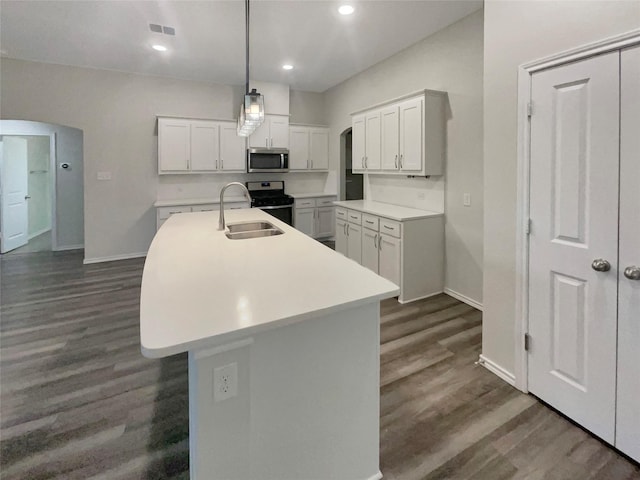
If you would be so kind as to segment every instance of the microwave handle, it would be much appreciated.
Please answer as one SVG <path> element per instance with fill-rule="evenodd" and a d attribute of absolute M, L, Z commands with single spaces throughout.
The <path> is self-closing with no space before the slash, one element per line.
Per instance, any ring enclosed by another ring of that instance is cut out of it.
<path fill-rule="evenodd" d="M 281 159 L 281 169 L 284 169 L 285 167 L 285 154 L 281 153 L 280 155 Z"/>

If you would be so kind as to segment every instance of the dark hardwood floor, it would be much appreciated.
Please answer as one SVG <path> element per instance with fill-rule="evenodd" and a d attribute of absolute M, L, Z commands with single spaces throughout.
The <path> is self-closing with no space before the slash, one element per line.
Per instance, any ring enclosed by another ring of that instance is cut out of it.
<path fill-rule="evenodd" d="M 180 355 L 163 360 L 148 360 L 140 355 L 138 305 L 143 259 L 83 266 L 81 252 L 55 254 L 43 253 L 1 257 L 0 390 L 0 443 L 1 479 L 188 479 L 188 395 L 186 355 Z M 392 300 L 382 304 L 381 389 L 381 468 L 385 479 L 577 479 L 640 479 L 640 468 L 529 396 L 523 395 L 475 363 L 481 347 L 481 313 L 443 294 L 430 299 L 403 306 Z"/>

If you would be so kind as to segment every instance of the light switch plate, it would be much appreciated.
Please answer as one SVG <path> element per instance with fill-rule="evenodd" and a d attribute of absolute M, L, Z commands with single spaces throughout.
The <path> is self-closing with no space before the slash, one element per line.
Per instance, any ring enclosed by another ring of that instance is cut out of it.
<path fill-rule="evenodd" d="M 237 362 L 223 366 L 214 369 L 213 376 L 214 402 L 218 402 L 237 396 L 238 386 L 238 373 Z"/>

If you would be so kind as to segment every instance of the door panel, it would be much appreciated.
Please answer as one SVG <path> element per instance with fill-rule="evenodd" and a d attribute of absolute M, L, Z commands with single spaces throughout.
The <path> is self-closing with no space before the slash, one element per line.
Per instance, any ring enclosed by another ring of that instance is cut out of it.
<path fill-rule="evenodd" d="M 309 134 L 310 140 L 310 147 L 311 169 L 320 170 L 328 169 L 329 165 L 328 163 L 329 155 L 329 135 L 326 129 L 311 128 Z"/>
<path fill-rule="evenodd" d="M 289 148 L 289 118 L 284 116 L 274 116 L 269 119 L 270 125 L 270 141 L 269 148 Z"/>
<path fill-rule="evenodd" d="M 347 250 L 348 248 L 347 240 L 346 229 L 347 222 L 342 220 L 336 219 L 336 232 L 335 237 L 336 239 L 335 248 L 337 252 L 347 256 L 348 252 Z"/>
<path fill-rule="evenodd" d="M 219 155 L 219 125 L 214 123 L 203 121 L 193 121 L 191 124 L 191 170 L 198 171 L 214 171 L 218 169 Z"/>
<path fill-rule="evenodd" d="M 398 106 L 393 106 L 382 111 L 382 155 L 381 166 L 383 170 L 397 170 L 399 166 L 399 123 Z"/>
<path fill-rule="evenodd" d="M 619 113 L 618 82 L 619 53 L 612 53 L 534 74 L 532 78 L 532 99 L 535 111 L 531 119 L 531 184 L 530 213 L 532 224 L 530 239 L 530 276 L 529 331 L 532 341 L 529 353 L 529 390 L 608 442 L 614 442 L 615 404 L 617 268 L 618 154 Z M 591 263 L 600 257 L 611 264 L 611 271 L 594 271 Z"/>
<path fill-rule="evenodd" d="M 295 228 L 309 236 L 314 237 L 315 233 L 315 208 L 296 208 L 295 211 Z"/>
<path fill-rule="evenodd" d="M 333 230 L 335 214 L 335 207 L 317 207 L 317 226 L 316 237 L 326 237 L 333 236 L 334 232 Z"/>
<path fill-rule="evenodd" d="M 291 170 L 305 170 L 309 168 L 309 132 L 307 128 L 303 127 L 297 127 L 299 128 L 292 127 L 290 130 L 289 166 Z"/>
<path fill-rule="evenodd" d="M 353 260 L 360 264 L 362 263 L 362 227 L 358 225 L 352 223 L 348 223 L 347 228 L 347 241 L 348 245 L 347 249 L 348 257 Z"/>
<path fill-rule="evenodd" d="M 401 261 L 401 240 L 390 236 L 381 234 L 379 237 L 379 274 L 383 277 L 392 282 L 400 287 L 401 285 L 400 275 Z"/>
<path fill-rule="evenodd" d="M 403 171 L 418 171 L 422 170 L 423 140 L 422 136 L 423 128 L 422 124 L 423 120 L 423 99 L 418 99 L 405 102 L 400 105 L 400 145 L 401 165 L 400 169 Z"/>
<path fill-rule="evenodd" d="M 23 138 L 4 136 L 4 140 L 0 144 L 2 151 L 1 163 L 2 169 L 1 175 L 2 181 L 2 213 L 1 217 L 2 221 L 1 229 L 2 235 L 2 253 L 13 250 L 28 243 L 28 173 L 27 140 Z"/>
<path fill-rule="evenodd" d="M 226 171 L 246 171 L 246 139 L 237 135 L 237 125 L 234 123 L 220 125 L 220 169 Z"/>
<path fill-rule="evenodd" d="M 376 273 L 378 273 L 378 232 L 365 228 L 364 227 L 362 235 L 362 265 Z"/>
<path fill-rule="evenodd" d="M 177 119 L 159 119 L 158 123 L 159 159 L 159 171 L 188 171 L 189 167 L 190 149 L 190 125 L 189 121 Z"/>
<path fill-rule="evenodd" d="M 365 132 L 365 117 L 363 116 L 353 117 L 352 126 L 352 172 L 364 172 L 365 143 L 366 139 Z"/>
<path fill-rule="evenodd" d="M 620 183 L 620 267 L 618 272 L 619 290 L 618 329 L 618 378 L 616 447 L 636 460 L 640 461 L 640 282 L 626 277 L 623 271 L 628 267 L 635 266 L 640 267 L 640 82 L 640 46 L 622 51 L 621 58 L 621 122 Z"/>
<path fill-rule="evenodd" d="M 380 112 L 366 114 L 366 137 L 365 160 L 365 168 L 368 170 L 379 170 L 381 165 L 381 119 Z"/>

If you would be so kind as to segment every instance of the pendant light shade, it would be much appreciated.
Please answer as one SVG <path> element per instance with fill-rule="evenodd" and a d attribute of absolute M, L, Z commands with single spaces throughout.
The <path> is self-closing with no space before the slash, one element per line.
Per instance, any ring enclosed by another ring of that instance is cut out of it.
<path fill-rule="evenodd" d="M 249 93 L 245 94 L 243 103 L 241 104 L 237 130 L 239 136 L 249 136 L 264 120 L 264 97 L 255 90 L 257 89 L 252 89 Z"/>
<path fill-rule="evenodd" d="M 263 123 L 264 119 L 264 97 L 254 89 L 249 92 L 249 0 L 245 0 L 246 26 L 246 86 L 244 100 L 241 105 L 238 120 L 237 131 L 237 135 L 246 137 L 252 134 L 259 125 Z"/>

